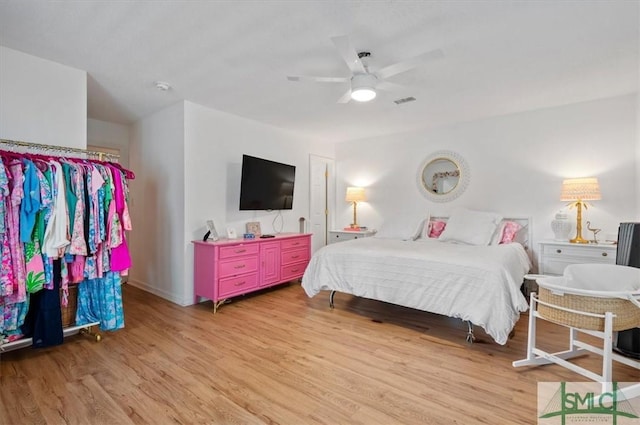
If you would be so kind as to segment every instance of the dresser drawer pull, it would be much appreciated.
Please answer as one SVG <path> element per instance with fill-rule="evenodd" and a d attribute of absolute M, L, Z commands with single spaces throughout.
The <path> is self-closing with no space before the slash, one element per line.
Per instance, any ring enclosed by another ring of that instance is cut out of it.
<path fill-rule="evenodd" d="M 243 282 L 238 282 L 234 283 L 234 286 L 241 286 L 245 284 L 247 282 L 245 281 L 241 281 Z"/>
<path fill-rule="evenodd" d="M 559 254 L 563 251 L 561 249 L 557 249 L 556 252 L 557 253 Z"/>
<path fill-rule="evenodd" d="M 609 253 L 603 252 L 602 255 L 604 257 L 606 257 L 608 254 Z"/>
<path fill-rule="evenodd" d="M 233 267 L 236 269 L 241 269 L 245 267 L 246 265 L 244 264 L 240 264 L 242 265 L 237 265 Z"/>
<path fill-rule="evenodd" d="M 291 272 L 294 273 L 298 272 L 299 269 L 291 269 Z"/>
<path fill-rule="evenodd" d="M 296 255 L 291 257 L 292 259 L 296 259 L 300 257 L 299 255 Z M 605 253 L 604 255 L 606 255 Z"/>
<path fill-rule="evenodd" d="M 242 253 L 246 252 L 246 249 L 238 249 L 240 250 L 235 250 L 235 253 Z"/>
<path fill-rule="evenodd" d="M 296 246 L 300 244 L 300 242 L 295 242 L 291 243 L 292 246 Z"/>

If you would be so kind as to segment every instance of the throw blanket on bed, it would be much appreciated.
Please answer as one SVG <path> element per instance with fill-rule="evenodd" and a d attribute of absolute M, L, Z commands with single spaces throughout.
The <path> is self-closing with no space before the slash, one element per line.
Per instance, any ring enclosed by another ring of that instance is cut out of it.
<path fill-rule="evenodd" d="M 426 239 L 408 241 L 374 238 L 360 239 L 327 245 L 316 252 L 310 261 L 302 280 L 302 285 L 308 296 L 313 297 L 322 290 L 333 290 L 466 320 L 480 326 L 500 344 L 505 344 L 521 312 L 527 311 L 528 302 L 519 290 L 525 274 L 530 270 L 530 261 L 522 245 L 516 243 L 487 246 L 473 246 L 449 243 Z"/>

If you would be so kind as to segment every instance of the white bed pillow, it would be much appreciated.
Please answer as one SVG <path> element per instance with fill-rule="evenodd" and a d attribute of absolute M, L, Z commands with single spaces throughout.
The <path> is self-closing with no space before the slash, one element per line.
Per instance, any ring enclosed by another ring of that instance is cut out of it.
<path fill-rule="evenodd" d="M 447 222 L 446 227 L 438 239 L 444 241 L 462 243 L 472 245 L 489 245 L 502 219 L 501 215 L 495 213 L 470 210 L 468 209 L 460 208 L 455 210 Z"/>
<path fill-rule="evenodd" d="M 420 235 L 428 219 L 419 219 L 411 218 L 405 215 L 399 215 L 385 220 L 380 228 L 377 232 L 374 237 L 379 238 L 409 240 L 416 240 Z"/>

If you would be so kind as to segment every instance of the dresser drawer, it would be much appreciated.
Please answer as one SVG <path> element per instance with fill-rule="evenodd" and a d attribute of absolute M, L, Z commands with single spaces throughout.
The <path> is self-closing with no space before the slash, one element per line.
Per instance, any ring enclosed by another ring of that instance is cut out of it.
<path fill-rule="evenodd" d="M 243 275 L 219 280 L 219 298 L 223 298 L 231 295 L 248 292 L 249 289 L 256 288 L 258 287 L 258 273 L 250 273 L 252 274 Z"/>
<path fill-rule="evenodd" d="M 281 243 L 281 248 L 282 250 L 286 250 L 306 247 L 307 249 L 309 246 L 309 239 L 307 238 L 300 238 L 296 239 L 292 239 L 284 240 Z"/>
<path fill-rule="evenodd" d="M 230 258 L 247 255 L 256 254 L 259 252 L 259 245 L 255 243 L 253 244 L 248 244 L 236 245 L 225 247 L 221 247 L 219 253 L 219 258 L 221 259 Z"/>
<path fill-rule="evenodd" d="M 303 261 L 307 261 L 309 258 L 309 251 L 306 247 L 302 249 L 299 249 L 283 252 L 282 251 L 281 264 L 285 265 Z"/>
<path fill-rule="evenodd" d="M 307 266 L 308 262 L 305 262 L 288 265 L 282 267 L 281 272 L 281 281 L 287 281 L 302 277 Z"/>
<path fill-rule="evenodd" d="M 615 250 L 608 248 L 586 246 L 582 247 L 576 246 L 561 246 L 545 245 L 543 249 L 543 254 L 549 258 L 553 257 L 556 258 L 576 259 L 585 260 L 582 262 L 594 262 L 615 263 Z"/>
<path fill-rule="evenodd" d="M 258 256 L 251 256 L 249 257 L 239 258 L 235 260 L 220 262 L 219 275 L 220 278 L 241 274 L 253 272 L 257 271 L 258 267 Z"/>

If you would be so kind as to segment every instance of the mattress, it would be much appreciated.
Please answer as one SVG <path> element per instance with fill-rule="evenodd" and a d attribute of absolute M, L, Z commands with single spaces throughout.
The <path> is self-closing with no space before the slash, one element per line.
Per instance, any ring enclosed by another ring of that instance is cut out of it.
<path fill-rule="evenodd" d="M 332 290 L 357 296 L 391 303 L 469 321 L 483 328 L 498 344 L 505 344 L 521 312 L 527 311 L 528 304 L 520 289 L 524 276 L 530 270 L 530 260 L 523 246 L 517 243 L 487 246 L 474 246 L 441 242 L 435 239 L 421 239 L 410 241 L 374 237 L 353 240 L 327 245 L 314 254 L 302 279 L 302 286 L 310 298 L 325 290 Z"/>

